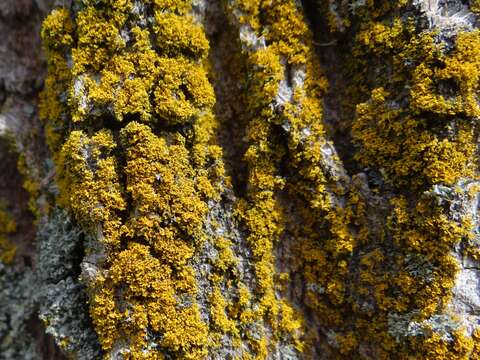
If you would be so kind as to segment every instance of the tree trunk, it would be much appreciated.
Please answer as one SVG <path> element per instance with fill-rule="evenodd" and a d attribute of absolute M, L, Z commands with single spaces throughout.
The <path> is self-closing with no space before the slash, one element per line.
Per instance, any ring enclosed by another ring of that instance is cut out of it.
<path fill-rule="evenodd" d="M 480 275 L 478 134 L 480 71 L 479 1 L 405 0 L 302 0 L 79 0 L 69 1 L 9 0 L 0 6 L 0 199 L 0 359 L 436 359 L 480 359 Z"/>

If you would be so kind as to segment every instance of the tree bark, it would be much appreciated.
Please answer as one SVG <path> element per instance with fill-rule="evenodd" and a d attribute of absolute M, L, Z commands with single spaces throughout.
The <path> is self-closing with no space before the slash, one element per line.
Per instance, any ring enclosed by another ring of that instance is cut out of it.
<path fill-rule="evenodd" d="M 480 307 L 478 137 L 480 66 L 480 32 L 478 28 L 479 1 L 407 0 L 390 1 L 290 0 L 99 0 L 45 1 L 21 0 L 0 5 L 0 200 L 0 359 L 408 359 L 478 359 L 480 352 Z"/>

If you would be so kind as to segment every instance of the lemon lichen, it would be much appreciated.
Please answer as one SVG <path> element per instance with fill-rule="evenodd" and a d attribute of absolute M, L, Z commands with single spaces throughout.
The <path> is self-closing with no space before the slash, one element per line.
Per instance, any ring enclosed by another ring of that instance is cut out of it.
<path fill-rule="evenodd" d="M 133 358 L 162 358 L 161 351 L 186 359 L 198 359 L 206 356 L 208 347 L 213 345 L 207 324 L 201 316 L 197 300 L 197 276 L 191 264 L 205 240 L 204 227 L 208 199 L 219 200 L 223 185 L 227 184 L 221 160 L 221 149 L 215 144 L 216 118 L 210 113 L 216 99 L 203 67 L 209 46 L 202 28 L 190 14 L 191 2 L 153 1 L 142 4 L 155 14 L 153 23 L 147 26 L 130 15 L 136 9 L 131 1 L 103 1 L 96 5 L 86 2 L 73 17 L 66 9 L 56 9 L 45 21 L 42 33 L 48 57 L 49 73 L 42 97 L 41 116 L 46 122 L 47 141 L 56 164 L 56 179 L 60 189 L 58 202 L 72 211 L 77 221 L 95 238 L 99 245 L 87 250 L 87 255 L 96 258 L 96 272 L 89 276 L 90 313 L 102 347 L 108 353 L 125 343 L 122 353 Z"/>
<path fill-rule="evenodd" d="M 239 33 L 246 77 L 239 87 L 243 93 L 245 128 L 243 161 L 247 168 L 245 192 L 236 203 L 235 215 L 246 235 L 247 254 L 238 255 L 233 233 L 213 215 L 222 205 L 224 191 L 231 186 L 222 163 L 222 149 L 217 142 L 218 119 L 212 114 L 216 96 L 209 80 L 209 44 L 203 28 L 192 14 L 192 1 L 155 0 L 142 2 L 105 0 L 84 2 L 73 13 L 57 8 L 45 21 L 42 33 L 50 67 L 40 108 L 46 126 L 46 136 L 56 164 L 56 178 L 60 191 L 58 202 L 69 209 L 83 228 L 96 237 L 97 246 L 87 249 L 87 258 L 95 260 L 89 285 L 91 316 L 104 351 L 134 358 L 206 358 L 227 343 L 240 357 L 264 359 L 283 346 L 307 353 L 319 346 L 333 358 L 357 358 L 366 350 L 370 358 L 387 359 L 392 353 L 401 358 L 470 358 L 478 348 L 478 335 L 468 336 L 462 327 L 450 326 L 447 339 L 431 325 L 446 313 L 459 265 L 450 253 L 472 239 L 472 214 L 452 217 L 450 208 L 431 195 L 438 185 L 454 189 L 464 179 L 477 178 L 477 136 L 480 32 L 460 31 L 446 43 L 437 30 L 418 31 L 421 26 L 405 9 L 407 1 L 320 2 L 330 35 L 341 40 L 347 78 L 344 127 L 351 130 L 353 159 L 361 174 L 348 177 L 329 137 L 324 97 L 329 95 L 327 74 L 322 71 L 313 35 L 297 0 L 231 1 L 224 5 Z M 289 300 L 296 277 L 302 280 L 304 309 L 296 309 Z M 290 245 L 292 261 L 280 272 L 278 251 Z M 252 279 L 242 275 L 242 255 L 253 269 Z M 394 319 L 406 319 L 407 325 L 398 331 Z M 416 333 L 408 332 L 409 324 L 417 324 Z M 313 344 L 320 335 L 322 344 Z"/>
<path fill-rule="evenodd" d="M 454 216 L 429 194 L 438 186 L 457 188 L 463 179 L 476 179 L 478 170 L 475 160 L 477 131 L 475 121 L 478 116 L 475 97 L 477 82 L 477 56 L 472 53 L 478 40 L 478 31 L 456 33 L 454 44 L 449 50 L 441 40 L 437 30 L 419 31 L 413 17 L 400 18 L 392 11 L 388 21 L 377 17 L 372 11 L 360 28 L 351 46 L 356 58 L 347 60 L 352 72 L 362 68 L 365 74 L 375 71 L 378 75 L 372 83 L 367 76 L 354 76 L 350 90 L 356 106 L 356 116 L 352 125 L 353 139 L 357 146 L 356 158 L 364 168 L 376 170 L 385 182 L 392 186 L 399 195 L 391 198 L 387 225 L 380 239 L 371 238 L 376 248 L 367 252 L 360 257 L 361 270 L 360 281 L 355 290 L 367 306 L 362 307 L 355 301 L 354 310 L 369 316 L 369 322 L 357 320 L 355 335 L 362 342 L 375 343 L 375 357 L 386 358 L 393 352 L 405 357 L 429 358 L 435 356 L 459 359 L 470 358 L 475 343 L 458 324 L 449 341 L 431 329 L 417 336 L 405 325 L 403 341 L 393 337 L 395 325 L 387 320 L 396 316 L 411 316 L 410 324 L 426 322 L 447 312 L 459 265 L 452 254 L 460 243 L 466 244 L 471 236 L 470 213 Z"/>
<path fill-rule="evenodd" d="M 16 224 L 7 211 L 7 210 L 3 204 L 0 204 L 0 261 L 5 264 L 10 264 L 13 262 L 16 252 L 16 248 L 14 244 L 8 239 L 9 235 L 10 235 L 16 231 Z"/>

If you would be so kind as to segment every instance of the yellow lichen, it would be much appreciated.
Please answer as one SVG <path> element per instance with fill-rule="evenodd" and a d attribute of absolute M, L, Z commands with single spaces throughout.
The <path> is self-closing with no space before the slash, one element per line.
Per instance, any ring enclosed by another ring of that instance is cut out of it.
<path fill-rule="evenodd" d="M 189 13 L 191 2 L 156 0 L 145 4 L 155 15 L 154 23 L 144 27 L 131 20 L 133 1 L 105 1 L 99 7 L 86 2 L 72 18 L 67 10 L 56 10 L 47 18 L 42 33 L 49 63 L 49 74 L 42 97 L 41 116 L 46 123 L 47 140 L 56 164 L 56 179 L 60 189 L 58 203 L 70 209 L 84 229 L 91 233 L 99 244 L 98 248 L 86 251 L 99 251 L 98 271 L 89 283 L 90 313 L 102 347 L 108 352 L 127 340 L 122 353 L 130 358 L 163 359 L 161 352 L 167 352 L 178 358 L 199 359 L 206 356 L 215 336 L 201 317 L 197 299 L 197 275 L 191 263 L 205 241 L 204 224 L 209 199 L 219 200 L 224 185 L 228 184 L 221 160 L 222 152 L 216 142 L 216 120 L 210 111 L 216 100 L 203 64 L 208 51 L 208 43 L 202 28 Z M 223 243 L 224 261 L 228 264 L 229 245 Z M 228 306 L 226 302 L 220 304 L 224 312 Z M 176 124 L 185 128 L 167 128 Z"/>
<path fill-rule="evenodd" d="M 471 227 L 467 226 L 468 214 L 456 221 L 430 196 L 423 194 L 434 185 L 454 186 L 464 178 L 476 178 L 476 129 L 472 119 L 477 117 L 477 110 L 471 99 L 477 85 L 476 57 L 471 52 L 478 36 L 475 32 L 458 34 L 453 51 L 447 53 L 434 31 L 417 33 L 412 19 L 395 20 L 389 23 L 373 18 L 366 22 L 353 47 L 358 57 L 350 62 L 355 69 L 369 67 L 373 57 L 384 59 L 380 65 L 385 72 L 376 79 L 377 86 L 367 91 L 366 80 L 358 76 L 354 81 L 358 101 L 356 108 L 357 118 L 353 121 L 352 134 L 359 148 L 356 157 L 363 166 L 376 169 L 384 180 L 406 195 L 391 199 L 391 210 L 387 225 L 387 232 L 382 237 L 381 247 L 364 255 L 362 259 L 361 283 L 357 290 L 364 299 L 373 298 L 378 309 L 369 312 L 371 325 L 359 321 L 357 327 L 363 341 L 378 344 L 378 357 L 383 358 L 393 351 L 398 352 L 404 357 L 413 356 L 426 359 L 433 357 L 468 359 L 474 343 L 459 330 L 452 334 L 453 342 L 445 341 L 434 331 L 424 336 L 409 335 L 402 341 L 392 339 L 387 318 L 395 314 L 417 313 L 419 321 L 443 312 L 450 299 L 458 266 L 451 253 L 456 246 L 470 237 Z M 455 98 L 446 92 L 447 87 L 455 89 Z M 473 76 L 464 82 L 466 72 Z M 388 269 L 381 268 L 387 264 Z"/>
<path fill-rule="evenodd" d="M 102 346 L 108 352 L 121 345 L 128 358 L 161 358 L 162 351 L 176 358 L 201 359 L 220 346 L 225 335 L 244 358 L 264 359 L 281 344 L 293 344 L 298 352 L 308 352 L 317 327 L 308 328 L 310 321 L 329 331 L 328 348 L 334 358 L 356 358 L 367 347 L 374 358 L 387 359 L 392 352 L 403 358 L 469 358 L 478 346 L 478 336 L 468 337 L 459 328 L 448 342 L 427 326 L 424 336 L 406 336 L 401 342 L 392 335 L 389 323 L 392 316 L 403 316 L 421 322 L 443 312 L 451 294 L 458 265 L 449 252 L 472 237 L 470 218 L 454 219 L 426 192 L 434 186 L 453 186 L 464 178 L 476 178 L 476 120 L 480 114 L 477 102 L 479 75 L 479 31 L 459 32 L 448 52 L 434 31 L 418 32 L 414 19 L 398 14 L 408 1 L 367 1 L 352 5 L 330 1 L 319 4 L 334 35 L 349 30 L 349 39 L 342 38 L 347 75 L 348 116 L 340 125 L 351 129 L 358 169 L 377 181 L 373 188 L 342 173 L 341 163 L 328 140 L 322 105 L 328 86 L 315 51 L 315 44 L 299 3 L 293 0 L 242 0 L 225 5 L 228 13 L 237 19 L 244 46 L 246 81 L 239 86 L 245 97 L 244 161 L 247 167 L 245 196 L 236 203 L 235 212 L 244 229 L 254 276 L 248 288 L 238 273 L 238 263 L 231 238 L 211 216 L 228 182 L 222 162 L 222 150 L 216 141 L 217 121 L 212 112 L 216 97 L 207 76 L 208 43 L 204 31 L 191 14 L 192 1 L 155 0 L 133 5 L 133 1 L 84 1 L 74 17 L 66 10 L 55 10 L 46 20 L 42 33 L 50 69 L 42 97 L 41 116 L 46 123 L 47 141 L 55 159 L 60 193 L 58 201 L 73 212 L 78 222 L 100 242 L 103 254 L 90 288 L 90 312 Z M 289 285 L 288 271 L 301 277 L 305 285 L 304 301 L 310 318 L 304 319 L 285 298 Z M 284 274 L 277 275 L 276 249 L 291 240 L 295 259 Z M 383 190 L 391 201 L 380 209 L 382 219 L 370 219 L 367 200 Z M 208 244 L 217 256 L 209 261 L 209 275 L 197 269 L 196 262 Z M 211 290 L 200 301 L 197 278 L 206 278 Z M 254 46 L 243 38 L 245 30 L 262 45 Z M 147 22 L 136 17 L 144 10 L 153 16 Z M 419 262 L 429 274 L 418 277 Z M 201 313 L 199 306 L 208 306 L 208 317 Z"/>
<path fill-rule="evenodd" d="M 90 137 L 81 131 L 72 131 L 61 150 L 57 166 L 57 177 L 62 196 L 61 203 L 69 206 L 81 222 L 94 233 L 100 232 L 105 243 L 115 247 L 119 245 L 121 221 L 120 212 L 126 208 L 126 204 L 122 194 L 122 190 L 117 171 L 117 158 L 111 153 L 115 150 L 116 145 L 111 132 L 107 130 L 102 130 Z"/>
<path fill-rule="evenodd" d="M 13 262 L 16 252 L 16 247 L 12 244 L 8 238 L 10 235 L 16 231 L 16 224 L 15 222 L 8 213 L 4 205 L 0 203 L 0 261 L 5 264 L 10 264 Z"/>
<path fill-rule="evenodd" d="M 155 21 L 154 30 L 156 34 L 156 39 L 159 45 L 162 49 L 162 53 L 169 56 L 186 55 L 190 54 L 195 58 L 204 58 L 209 51 L 209 45 L 202 28 L 196 24 L 190 16 L 182 16 L 160 10 L 155 12 Z"/>
<path fill-rule="evenodd" d="M 470 10 L 475 13 L 477 14 L 480 13 L 480 1 L 476 0 L 471 0 L 470 3 Z"/>

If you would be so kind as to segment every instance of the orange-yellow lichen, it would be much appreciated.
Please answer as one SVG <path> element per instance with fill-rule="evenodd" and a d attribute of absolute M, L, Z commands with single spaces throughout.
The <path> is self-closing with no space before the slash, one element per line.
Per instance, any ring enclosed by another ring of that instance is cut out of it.
<path fill-rule="evenodd" d="M 0 261 L 5 264 L 10 264 L 12 263 L 16 253 L 16 248 L 7 237 L 16 231 L 16 224 L 15 222 L 8 213 L 4 205 L 0 203 Z"/>
<path fill-rule="evenodd" d="M 199 236 L 207 209 L 206 205 L 199 196 L 195 184 L 195 172 L 189 161 L 189 153 L 185 146 L 184 139 L 179 135 L 166 139 L 155 136 L 148 126 L 132 122 L 127 125 L 121 132 L 122 142 L 125 149 L 126 162 L 125 173 L 127 186 L 126 190 L 131 199 L 131 205 L 135 208 L 136 215 L 126 223 L 127 232 L 125 236 L 134 238 L 141 237 L 146 240 L 164 260 L 176 267 L 181 267 L 193 256 L 195 244 L 202 240 Z M 166 225 L 170 219 L 176 220 L 171 226 Z"/>
<path fill-rule="evenodd" d="M 268 46 L 249 52 L 247 62 L 249 74 L 248 89 L 248 109 L 251 117 L 247 129 L 247 142 L 249 146 L 244 157 L 249 168 L 247 201 L 239 203 L 238 210 L 249 231 L 248 240 L 254 255 L 260 310 L 267 312 L 253 315 L 266 317 L 275 331 L 279 340 L 284 340 L 286 327 L 296 340 L 302 321 L 293 321 L 290 316 L 292 312 L 291 306 L 274 296 L 275 283 L 275 272 L 273 251 L 284 232 L 287 216 L 279 198 L 279 193 L 285 190 L 286 181 L 280 174 L 281 163 L 288 157 L 288 167 L 299 173 L 302 180 L 288 188 L 292 193 L 305 195 L 309 202 L 320 208 L 325 207 L 325 178 L 321 164 L 322 159 L 321 150 L 324 133 L 322 122 L 321 96 L 326 92 L 326 81 L 318 71 L 318 63 L 313 52 L 312 38 L 299 7 L 292 1 L 283 2 L 279 1 L 265 2 L 239 1 L 238 8 L 241 12 L 239 21 L 253 29 L 258 37 L 263 36 Z M 279 99 L 280 88 L 294 70 L 304 74 L 303 83 L 294 85 L 291 99 Z M 288 145 L 278 139 L 281 126 L 288 129 Z M 258 346 L 259 355 L 264 353 L 264 340 L 260 339 Z M 282 320 L 276 323 L 278 315 Z M 303 347 L 298 343 L 299 350 Z"/>
<path fill-rule="evenodd" d="M 55 69 L 55 71 L 50 71 L 48 76 L 45 81 L 45 87 L 40 97 L 39 113 L 41 118 L 46 121 L 46 137 L 48 145 L 52 149 L 54 154 L 58 151 L 62 144 L 64 134 L 63 130 L 66 125 L 65 122 L 69 117 L 67 103 L 68 88 L 72 79 L 68 58 L 65 52 L 73 42 L 73 24 L 67 9 L 55 9 L 44 21 L 41 33 L 43 42 L 47 55 L 47 62 L 50 69 Z"/>
<path fill-rule="evenodd" d="M 207 331 L 206 325 L 200 320 L 199 311 L 195 305 L 179 307 L 177 297 L 184 295 L 193 295 L 185 292 L 181 277 L 164 259 L 153 256 L 149 247 L 131 241 L 127 250 L 120 252 L 110 268 L 107 286 L 96 296 L 93 311 L 99 311 L 103 306 L 98 306 L 109 302 L 112 295 L 107 292 L 126 286 L 123 291 L 124 310 L 115 305 L 111 306 L 106 317 L 98 317 L 94 316 L 94 320 L 104 334 L 109 331 L 111 336 L 105 338 L 104 347 L 109 349 L 114 342 L 127 336 L 131 344 L 130 351 L 134 358 L 142 353 L 147 345 L 147 331 L 154 331 L 163 334 L 162 339 L 157 345 L 168 349 L 182 358 L 189 359 L 197 359 L 206 355 Z"/>
<path fill-rule="evenodd" d="M 372 90 L 371 100 L 367 103 L 359 104 L 357 108 L 358 119 L 353 126 L 353 135 L 361 140 L 362 146 L 358 159 L 365 164 L 373 164 L 383 170 L 387 179 L 398 184 L 409 184 L 415 186 L 422 186 L 426 184 L 442 183 L 451 185 L 455 183 L 460 176 L 473 177 L 473 157 L 475 150 L 473 128 L 467 123 L 459 124 L 458 135 L 455 139 L 439 139 L 438 135 L 432 134 L 428 129 L 427 120 L 415 117 L 400 109 L 393 106 L 389 107 L 387 99 L 389 95 L 382 87 Z"/>
<path fill-rule="evenodd" d="M 475 13 L 478 14 L 480 13 L 480 1 L 478 0 L 471 0 L 470 3 L 470 10 Z"/>
<path fill-rule="evenodd" d="M 178 15 L 160 10 L 155 12 L 155 21 L 154 30 L 156 35 L 156 39 L 159 45 L 162 49 L 162 53 L 168 56 L 187 55 L 191 54 L 195 58 L 204 58 L 207 54 L 209 49 L 209 45 L 205 35 L 200 25 L 196 24 L 189 15 Z"/>
<path fill-rule="evenodd" d="M 216 143 L 216 120 L 211 111 L 215 98 L 203 64 L 208 51 L 208 42 L 202 29 L 190 14 L 191 2 L 158 0 L 144 4 L 155 16 L 153 23 L 146 26 L 132 19 L 133 2 L 104 1 L 96 6 L 86 4 L 72 17 L 67 10 L 55 10 L 47 19 L 42 33 L 49 63 L 49 74 L 42 97 L 41 116 L 46 122 L 47 139 L 56 164 L 56 179 L 60 189 L 59 203 L 71 210 L 80 224 L 96 238 L 100 246 L 87 252 L 98 251 L 98 271 L 90 281 L 90 313 L 104 351 L 110 352 L 124 344 L 121 353 L 130 358 L 163 358 L 161 352 L 167 352 L 178 358 L 198 359 L 206 357 L 209 347 L 220 346 L 215 340 L 218 332 L 211 332 L 201 315 L 197 300 L 197 274 L 191 264 L 206 239 L 204 229 L 208 200 L 219 200 L 223 186 L 228 185 L 221 159 L 222 151 Z M 220 240 L 224 265 L 234 263 L 228 244 Z M 226 312 L 229 303 L 211 304 L 216 313 Z"/>
<path fill-rule="evenodd" d="M 121 235 L 120 230 L 122 223 L 120 213 L 126 209 L 126 204 L 124 200 L 117 170 L 118 166 L 118 161 L 113 153 L 117 146 L 110 130 L 101 130 L 90 137 L 81 131 L 72 131 L 60 151 L 57 166 L 57 179 L 60 189 L 61 196 L 60 201 L 63 205 L 68 205 L 75 214 L 77 219 L 92 232 L 101 234 L 104 243 L 118 248 Z"/>
<path fill-rule="evenodd" d="M 391 22 L 380 21 L 372 17 L 372 21 L 366 21 L 353 44 L 356 60 L 349 61 L 355 69 L 368 68 L 378 57 L 383 59 L 378 66 L 387 71 L 376 78 L 375 87 L 367 88 L 368 79 L 356 76 L 353 88 L 357 90 L 357 116 L 352 125 L 353 138 L 358 145 L 357 159 L 363 166 L 376 169 L 384 179 L 405 195 L 391 199 L 392 209 L 380 247 L 362 257 L 361 282 L 356 290 L 363 298 L 374 297 L 377 309 L 368 313 L 373 325 L 358 321 L 358 334 L 364 334 L 361 341 L 379 344 L 377 355 L 380 359 L 395 351 L 405 357 L 412 356 L 423 358 L 437 357 L 461 359 L 468 359 L 475 343 L 459 329 L 452 334 L 453 341 L 447 341 L 434 331 L 424 336 L 408 335 L 400 342 L 392 339 L 387 318 L 393 314 L 416 314 L 418 322 L 443 312 L 450 299 L 458 266 L 451 253 L 460 243 L 471 237 L 468 216 L 456 221 L 432 198 L 422 194 L 434 185 L 453 186 L 464 178 L 476 178 L 477 168 L 474 159 L 476 152 L 476 132 L 473 120 L 477 115 L 475 105 L 471 101 L 477 85 L 476 59 L 472 52 L 478 36 L 475 32 L 458 34 L 453 51 L 447 52 L 434 31 L 417 33 L 412 19 L 395 19 Z M 467 72 L 473 74 L 470 80 L 457 87 Z M 454 96 L 445 92 L 448 87 L 455 89 Z M 386 263 L 389 269 L 381 269 Z"/>
<path fill-rule="evenodd" d="M 449 342 L 427 327 L 424 336 L 409 336 L 399 342 L 389 329 L 389 316 L 408 316 L 419 323 L 442 312 L 451 295 L 457 266 L 449 251 L 470 237 L 469 218 L 453 221 L 442 207 L 423 193 L 435 185 L 452 186 L 463 178 L 474 178 L 477 170 L 475 162 L 478 77 L 479 31 L 457 34 L 450 52 L 438 42 L 438 32 L 426 31 L 418 34 L 415 21 L 397 13 L 408 1 L 366 1 L 349 7 L 332 0 L 322 4 L 330 29 L 337 35 L 362 18 L 343 45 L 354 54 L 348 60 L 350 102 L 344 107 L 355 110 L 355 115 L 344 121 L 351 126 L 358 164 L 393 189 L 383 211 L 384 231 L 373 228 L 365 199 L 367 191 L 334 167 L 340 162 L 327 140 L 321 101 L 328 89 L 315 52 L 313 38 L 297 1 L 231 1 L 226 8 L 240 22 L 239 31 L 250 30 L 258 46 L 246 43 L 244 55 L 248 75 L 245 82 L 247 127 L 245 132 L 246 196 L 237 203 L 236 212 L 246 231 L 254 270 L 253 289 L 238 281 L 237 262 L 229 234 L 211 235 L 221 226 L 209 218 L 209 238 L 204 227 L 212 207 L 220 201 L 223 186 L 229 186 L 221 160 L 223 150 L 215 143 L 216 119 L 211 113 L 216 98 L 207 77 L 208 40 L 191 13 L 191 1 L 155 0 L 142 3 L 154 17 L 139 20 L 143 11 L 130 1 L 103 1 L 94 6 L 86 4 L 72 17 L 67 10 L 55 10 L 46 21 L 43 32 L 50 70 L 42 100 L 41 115 L 46 122 L 47 140 L 54 155 L 61 195 L 59 201 L 72 210 L 79 222 L 105 246 L 105 257 L 90 288 L 92 318 L 104 349 L 109 351 L 122 345 L 130 358 L 156 358 L 162 351 L 179 358 L 204 358 L 212 348 L 221 346 L 222 336 L 229 335 L 244 357 L 266 358 L 281 343 L 293 344 L 299 352 L 305 348 L 301 335 L 305 321 L 282 296 L 286 275 L 277 280 L 275 251 L 279 243 L 292 236 L 298 261 L 287 266 L 304 278 L 306 306 L 321 328 L 330 329 L 328 349 L 338 358 L 355 358 L 365 348 L 372 349 L 372 357 L 383 359 L 393 352 L 404 358 L 468 358 L 479 342 L 457 329 Z M 199 310 L 196 258 L 208 242 L 218 254 L 210 263 L 207 317 Z M 416 276 L 417 258 L 427 264 L 428 276 Z M 382 192 L 383 183 L 372 191 Z"/>

